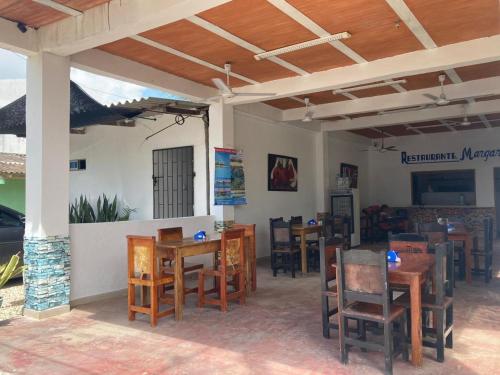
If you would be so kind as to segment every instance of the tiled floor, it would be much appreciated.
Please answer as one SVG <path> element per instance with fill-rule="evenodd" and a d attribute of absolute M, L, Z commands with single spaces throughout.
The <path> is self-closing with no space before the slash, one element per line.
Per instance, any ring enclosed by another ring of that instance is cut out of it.
<path fill-rule="evenodd" d="M 336 332 L 329 341 L 321 336 L 321 325 L 318 274 L 311 274 L 294 279 L 282 274 L 274 279 L 266 266 L 259 269 L 259 290 L 243 307 L 232 303 L 229 312 L 224 314 L 213 308 L 196 309 L 194 295 L 188 298 L 184 321 L 176 323 L 170 316 L 161 320 L 157 328 L 152 329 L 145 317 L 131 323 L 127 319 L 125 298 L 118 298 L 75 308 L 69 314 L 41 321 L 18 318 L 0 323 L 0 373 L 36 374 L 213 374 L 379 374 L 383 372 L 383 356 L 379 353 L 362 353 L 355 349 L 351 352 L 349 365 L 343 366 L 339 360 L 339 349 Z M 454 349 L 446 351 L 446 363 L 437 363 L 434 359 L 434 351 L 426 348 L 423 368 L 417 369 L 399 358 L 394 361 L 394 374 L 498 374 L 500 370 L 500 280 L 497 276 L 487 287 L 480 279 L 468 287 L 463 281 L 456 284 Z"/>

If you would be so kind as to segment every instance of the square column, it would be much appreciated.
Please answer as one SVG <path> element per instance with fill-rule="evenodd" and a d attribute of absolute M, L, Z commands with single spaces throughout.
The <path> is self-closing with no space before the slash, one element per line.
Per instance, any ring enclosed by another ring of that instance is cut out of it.
<path fill-rule="evenodd" d="M 316 171 L 316 212 L 329 212 L 329 206 L 329 142 L 328 141 L 329 133 L 325 131 L 321 131 L 315 134 L 315 145 Z"/>
<path fill-rule="evenodd" d="M 215 147 L 222 148 L 234 148 L 234 111 L 233 106 L 221 102 L 219 103 L 210 105 L 209 112 L 209 147 L 210 177 L 210 205 L 211 215 L 214 215 L 216 220 L 216 226 L 226 227 L 234 223 L 234 206 L 230 206 L 214 205 L 215 164 Z"/>
<path fill-rule="evenodd" d="M 25 315 L 40 318 L 69 311 L 70 273 L 69 216 L 68 212 L 69 198 L 69 132 L 70 110 L 70 62 L 68 57 L 62 57 L 43 52 L 27 58 L 26 131 L 26 217 L 24 251 L 24 262 L 27 267 L 24 275 L 25 291 Z"/>

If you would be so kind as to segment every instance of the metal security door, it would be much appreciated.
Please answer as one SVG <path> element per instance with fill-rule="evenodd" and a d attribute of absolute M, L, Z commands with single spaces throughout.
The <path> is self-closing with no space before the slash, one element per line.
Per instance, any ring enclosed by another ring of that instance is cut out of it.
<path fill-rule="evenodd" d="M 169 218 L 193 216 L 194 193 L 193 184 L 194 177 L 193 166 L 193 146 L 181 147 L 157 150 L 153 150 L 153 183 L 154 205 L 154 218 Z"/>

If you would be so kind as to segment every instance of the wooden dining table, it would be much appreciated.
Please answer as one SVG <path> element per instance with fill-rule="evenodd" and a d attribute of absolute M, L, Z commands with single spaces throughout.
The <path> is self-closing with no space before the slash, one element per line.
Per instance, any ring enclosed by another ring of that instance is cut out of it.
<path fill-rule="evenodd" d="M 322 226 L 318 224 L 311 225 L 305 224 L 297 224 L 292 226 L 292 235 L 300 237 L 301 261 L 301 269 L 302 273 L 307 273 L 307 245 L 306 241 L 307 239 L 307 235 L 315 233 L 321 236 L 322 230 Z"/>
<path fill-rule="evenodd" d="M 174 275 L 175 281 L 174 286 L 175 320 L 183 320 L 183 302 L 184 280 L 182 266 L 182 259 L 187 257 L 218 252 L 221 248 L 221 233 L 215 232 L 207 234 L 206 240 L 196 240 L 192 237 L 184 238 L 179 241 L 158 241 L 156 244 L 157 253 L 159 258 L 163 258 L 174 257 L 175 261 L 175 268 Z M 251 261 L 255 253 L 255 247 L 251 248 L 255 243 L 255 235 L 245 232 L 245 267 L 250 271 L 245 272 L 245 286 L 248 291 L 248 285 L 256 285 L 256 282 L 250 282 L 251 277 L 255 274 L 254 270 L 250 270 L 252 264 L 256 263 Z"/>
<path fill-rule="evenodd" d="M 472 235 L 467 229 L 463 223 L 455 222 L 448 222 L 448 240 L 453 241 L 462 241 L 464 244 L 465 264 L 466 282 L 471 285 L 472 279 L 472 265 L 473 261 L 472 256 L 472 248 L 473 244 Z"/>
<path fill-rule="evenodd" d="M 411 363 L 415 366 L 422 366 L 423 359 L 422 326 L 422 305 L 421 286 L 428 278 L 433 276 L 433 267 L 435 263 L 434 256 L 427 254 L 404 254 L 400 253 L 401 262 L 388 262 L 388 276 L 390 284 L 405 285 L 409 285 L 411 316 L 411 331 L 410 335 L 411 339 Z M 332 267 L 336 268 L 336 264 L 332 264 Z"/>

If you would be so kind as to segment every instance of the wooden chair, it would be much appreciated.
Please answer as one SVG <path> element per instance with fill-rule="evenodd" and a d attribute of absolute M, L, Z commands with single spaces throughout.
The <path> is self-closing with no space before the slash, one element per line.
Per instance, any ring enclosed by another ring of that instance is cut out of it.
<path fill-rule="evenodd" d="M 421 223 L 417 224 L 417 231 L 420 235 L 424 236 L 429 243 L 429 247 L 433 248 L 439 244 L 446 243 L 448 240 L 448 231 L 446 225 L 442 225 L 436 222 L 430 223 Z"/>
<path fill-rule="evenodd" d="M 337 248 L 337 272 L 338 282 L 340 325 L 339 333 L 340 337 L 341 359 L 343 363 L 347 365 L 350 346 L 356 346 L 366 350 L 384 351 L 385 359 L 385 374 L 392 374 L 392 364 L 393 356 L 403 353 L 403 359 L 408 360 L 408 350 L 406 341 L 404 308 L 390 303 L 389 298 L 387 261 L 386 252 L 358 249 L 343 250 Z M 384 345 L 366 341 L 366 322 L 371 322 L 382 325 L 384 330 Z M 358 319 L 361 323 L 361 335 L 355 338 L 350 336 L 348 326 L 348 319 Z M 394 349 L 393 325 L 395 321 L 399 321 L 399 331 L 397 337 L 398 349 Z"/>
<path fill-rule="evenodd" d="M 296 243 L 295 238 L 292 234 L 292 224 L 289 222 L 280 221 L 275 219 L 270 219 L 271 265 L 273 272 L 273 276 L 277 277 L 277 271 L 281 268 L 285 272 L 290 269 L 293 278 L 295 278 L 295 267 L 300 265 L 300 246 Z"/>
<path fill-rule="evenodd" d="M 392 250 L 403 253 L 428 253 L 428 243 L 426 238 L 417 234 L 411 233 L 402 233 L 396 234 L 388 233 L 389 245 L 389 249 Z"/>
<path fill-rule="evenodd" d="M 226 312 L 228 308 L 228 301 L 238 299 L 241 305 L 245 303 L 245 270 L 244 229 L 231 229 L 222 232 L 219 262 L 212 268 L 202 268 L 199 273 L 198 288 L 198 306 L 202 307 L 207 304 L 220 306 L 221 312 Z M 207 276 L 219 279 L 217 290 L 212 289 L 205 292 L 205 277 Z M 228 281 L 231 282 L 235 290 L 228 293 Z M 213 293 L 217 293 L 220 298 L 209 298 L 206 296 Z"/>
<path fill-rule="evenodd" d="M 167 302 L 174 304 L 173 299 L 165 299 L 159 300 L 158 290 L 166 285 L 174 285 L 174 277 L 171 275 L 167 275 L 160 272 L 158 258 L 156 252 L 156 241 L 155 237 L 139 236 L 127 236 L 128 250 L 128 320 L 135 320 L 136 313 L 142 313 L 150 315 L 151 327 L 157 326 L 157 319 L 174 313 L 175 309 L 172 307 L 160 312 L 159 307 L 159 302 Z M 150 303 L 146 304 L 142 301 L 138 306 L 136 303 L 136 297 L 135 290 L 136 286 L 149 289 Z"/>
<path fill-rule="evenodd" d="M 473 244 L 472 255 L 474 259 L 474 265 L 472 271 L 473 275 L 483 275 L 485 283 L 489 283 L 492 277 L 493 246 L 494 237 L 493 220 L 492 218 L 487 218 L 483 220 L 483 229 L 473 238 Z M 480 258 L 483 258 L 484 262 L 484 267 L 480 268 Z"/>
<path fill-rule="evenodd" d="M 183 232 L 182 227 L 173 227 L 171 228 L 161 228 L 157 230 L 158 240 L 161 241 L 181 241 L 183 238 Z M 174 275 L 175 273 L 175 266 L 171 264 L 175 258 L 175 254 L 169 254 L 169 257 L 161 259 L 161 271 L 167 274 Z M 185 263 L 183 258 L 182 263 L 183 275 L 184 279 L 186 274 L 196 272 L 202 268 L 204 264 Z M 192 293 L 197 293 L 198 291 L 197 287 L 191 288 L 185 287 L 186 283 L 184 281 L 184 285 L 183 304 L 186 295 Z M 164 297 L 167 295 L 161 290 L 161 296 Z M 166 287 L 167 291 L 173 288 L 171 287 Z"/>
<path fill-rule="evenodd" d="M 335 270 L 332 268 L 332 264 L 336 262 L 336 249 L 338 245 L 334 243 L 331 243 L 332 239 L 328 241 L 322 236 L 320 239 L 320 270 L 321 292 L 322 314 L 322 320 L 323 336 L 326 338 L 330 338 L 330 329 L 338 330 L 338 318 L 336 318 L 334 322 L 330 321 L 330 317 L 338 314 L 336 274 Z M 330 303 L 333 302 L 336 307 L 330 308 Z"/>
<path fill-rule="evenodd" d="M 255 291 L 257 287 L 256 260 L 256 250 L 255 243 L 256 225 L 254 224 L 233 224 L 232 229 L 244 229 L 245 239 L 249 238 L 248 246 L 248 250 L 246 253 L 246 259 L 247 263 L 246 272 L 246 290 L 248 295 L 249 291 Z"/>
<path fill-rule="evenodd" d="M 437 361 L 444 362 L 444 348 L 453 348 L 452 330 L 453 332 L 453 292 L 454 288 L 453 251 L 453 246 L 448 242 L 436 245 L 435 258 L 435 276 L 434 280 L 435 284 L 435 293 L 422 293 L 422 308 L 423 312 L 432 311 L 435 317 L 434 320 L 435 324 L 432 328 L 426 323 L 427 319 L 422 320 L 423 325 L 422 329 L 423 335 L 424 345 L 436 348 L 437 354 Z M 400 305 L 406 308 L 408 317 L 411 316 L 410 311 L 410 297 L 407 292 L 395 300 L 395 304 Z"/>

